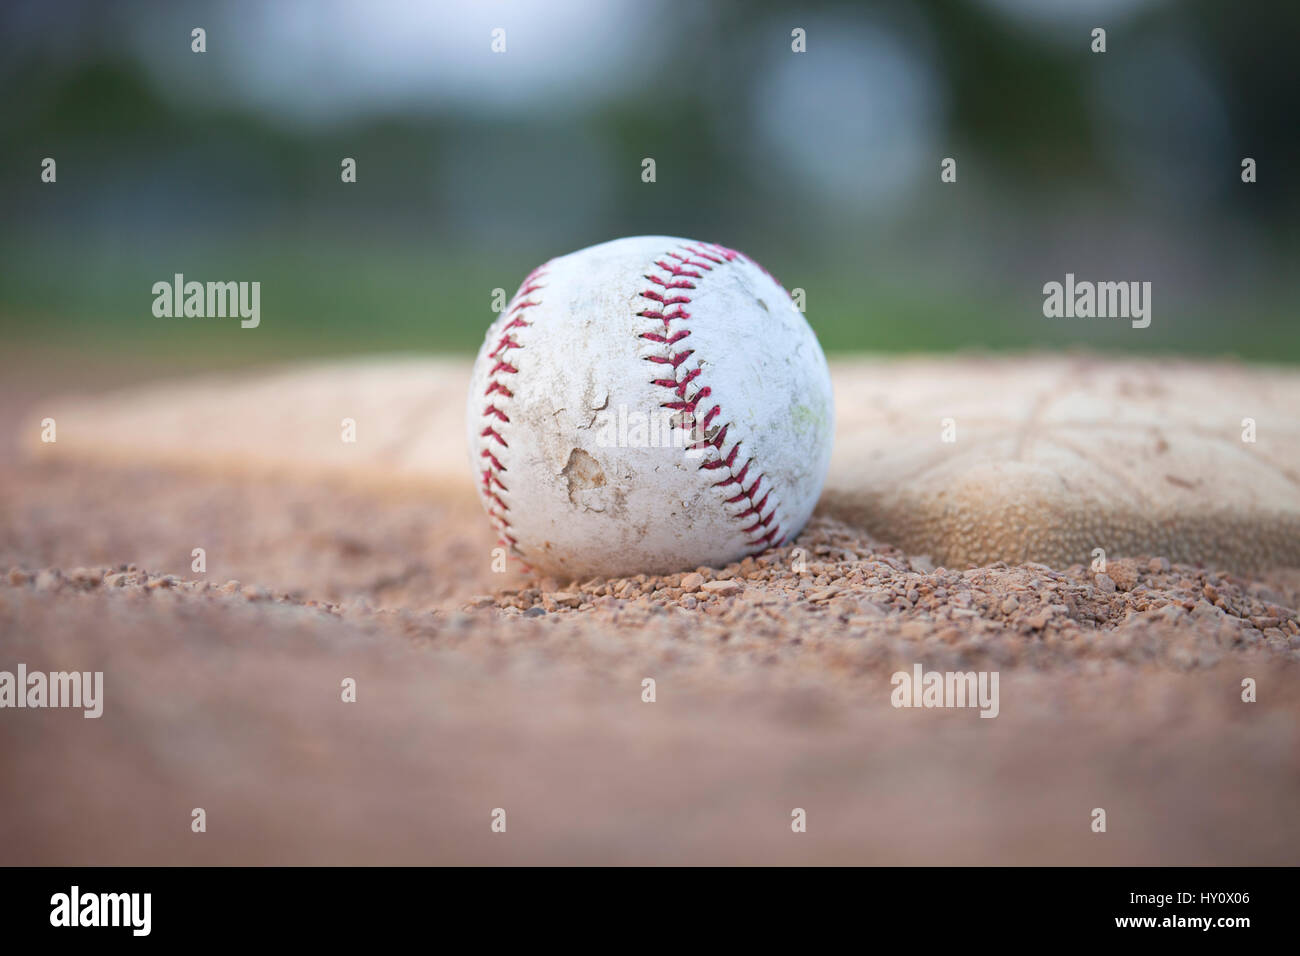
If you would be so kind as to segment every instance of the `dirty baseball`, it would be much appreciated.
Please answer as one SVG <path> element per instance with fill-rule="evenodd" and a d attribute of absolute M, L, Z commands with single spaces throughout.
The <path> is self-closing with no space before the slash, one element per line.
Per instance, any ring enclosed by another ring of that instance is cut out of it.
<path fill-rule="evenodd" d="M 635 237 L 608 242 L 548 261 L 529 274 L 489 331 L 475 363 L 468 396 L 467 435 L 481 501 L 509 553 L 537 571 L 565 577 L 667 572 L 718 565 L 786 543 L 803 528 L 817 502 L 829 465 L 835 419 L 828 367 L 814 332 L 782 286 L 750 257 L 718 245 L 678 238 Z"/>

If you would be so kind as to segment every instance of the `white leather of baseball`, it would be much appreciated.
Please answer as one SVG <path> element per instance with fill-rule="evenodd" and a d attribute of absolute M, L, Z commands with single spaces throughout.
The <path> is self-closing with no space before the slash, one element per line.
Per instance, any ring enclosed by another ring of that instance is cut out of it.
<path fill-rule="evenodd" d="M 782 287 L 750 258 L 721 246 L 671 237 L 632 237 L 604 243 L 549 261 L 530 274 L 490 330 L 474 365 L 467 411 L 467 433 L 481 500 L 510 552 L 535 570 L 567 579 L 678 571 L 727 563 L 787 542 L 803 528 L 818 499 L 830 460 L 835 413 L 827 364 L 814 333 Z"/>

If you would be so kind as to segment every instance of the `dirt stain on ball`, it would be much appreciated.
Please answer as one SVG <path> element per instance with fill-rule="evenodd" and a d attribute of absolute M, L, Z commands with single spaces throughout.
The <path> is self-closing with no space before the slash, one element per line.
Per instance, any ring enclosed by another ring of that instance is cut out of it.
<path fill-rule="evenodd" d="M 581 449 L 573 448 L 570 453 L 566 464 L 562 471 L 567 483 L 568 500 L 573 504 L 580 504 L 579 493 L 603 487 L 607 484 L 604 471 L 594 457 Z"/>

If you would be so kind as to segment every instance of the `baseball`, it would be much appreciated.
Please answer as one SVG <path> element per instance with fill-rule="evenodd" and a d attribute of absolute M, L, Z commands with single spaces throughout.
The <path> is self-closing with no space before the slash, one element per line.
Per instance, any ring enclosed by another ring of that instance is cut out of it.
<path fill-rule="evenodd" d="M 741 253 L 710 243 L 651 235 L 615 240 L 548 261 L 529 274 L 488 333 L 473 368 L 467 410 L 467 432 L 479 495 L 504 547 L 534 570 L 566 579 L 680 571 L 724 564 L 787 542 L 802 529 L 817 502 L 828 468 L 835 422 L 828 365 L 814 333 L 785 290 L 758 264 Z"/>

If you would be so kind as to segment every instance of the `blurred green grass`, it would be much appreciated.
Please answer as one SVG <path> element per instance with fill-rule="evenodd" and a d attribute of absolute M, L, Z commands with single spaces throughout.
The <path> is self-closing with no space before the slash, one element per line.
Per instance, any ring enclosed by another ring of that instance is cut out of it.
<path fill-rule="evenodd" d="M 493 317 L 490 307 L 493 288 L 503 288 L 509 296 L 534 263 L 517 254 L 485 255 L 428 244 L 375 244 L 265 237 L 237 244 L 189 239 L 168 247 L 144 248 L 137 244 L 9 242 L 0 246 L 0 327 L 5 342 L 76 350 L 105 358 L 126 354 L 222 364 L 390 352 L 473 354 Z M 807 315 L 828 353 L 1063 350 L 1079 348 L 1104 352 L 1217 356 L 1286 363 L 1300 362 L 1300 327 L 1285 289 L 1262 290 L 1249 301 L 1178 306 L 1165 303 L 1156 289 L 1151 328 L 1136 330 L 1120 319 L 1063 320 L 1042 318 L 1038 289 L 987 287 L 973 296 L 968 287 L 920 276 L 884 275 L 793 262 L 775 270 L 787 287 L 806 289 Z M 178 272 L 197 281 L 261 281 L 261 327 L 243 330 L 235 318 L 155 318 L 151 285 Z"/>

